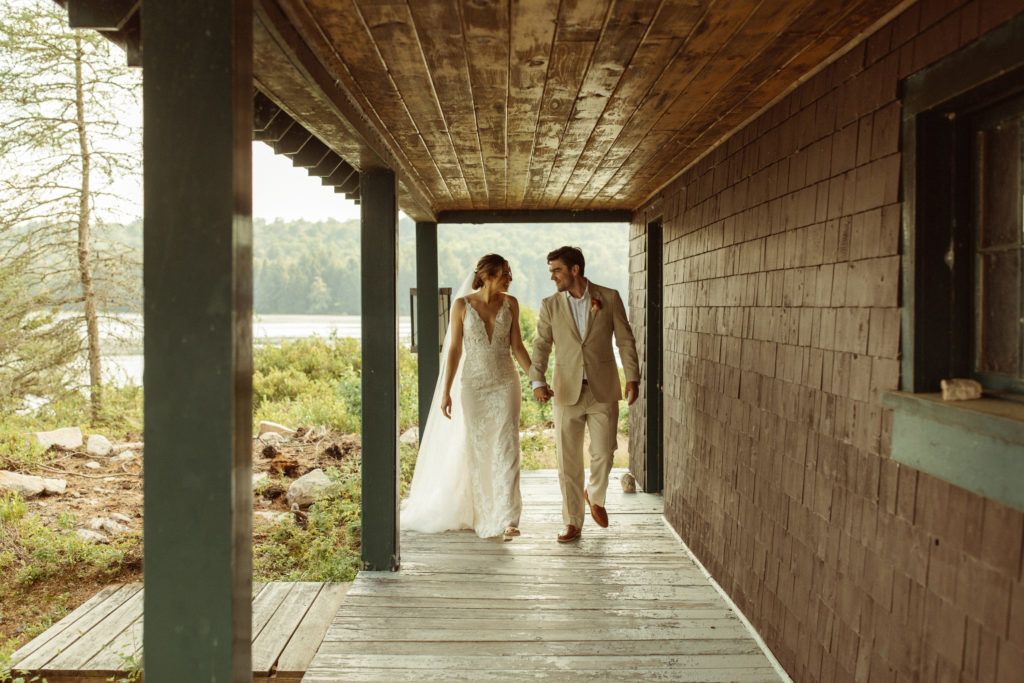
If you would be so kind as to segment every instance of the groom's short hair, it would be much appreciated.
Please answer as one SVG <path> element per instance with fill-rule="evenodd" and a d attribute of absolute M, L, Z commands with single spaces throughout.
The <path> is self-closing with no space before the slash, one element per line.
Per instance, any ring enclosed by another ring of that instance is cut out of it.
<path fill-rule="evenodd" d="M 549 263 L 555 260 L 560 260 L 571 270 L 573 265 L 579 266 L 579 276 L 584 276 L 585 260 L 582 252 L 579 248 L 570 246 L 563 246 L 547 254 L 547 262 Z"/>

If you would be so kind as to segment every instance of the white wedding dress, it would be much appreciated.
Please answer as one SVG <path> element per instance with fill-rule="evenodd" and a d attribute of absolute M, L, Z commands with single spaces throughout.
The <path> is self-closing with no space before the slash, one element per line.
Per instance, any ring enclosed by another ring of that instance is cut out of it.
<path fill-rule="evenodd" d="M 472 528 L 482 539 L 500 535 L 510 526 L 518 527 L 521 513 L 519 423 L 521 396 L 520 380 L 510 350 L 512 310 L 507 296 L 496 317 L 492 338 L 488 338 L 484 321 L 468 301 L 463 322 L 463 352 L 452 390 L 453 408 L 451 421 L 447 420 L 438 409 L 441 393 L 440 380 L 425 430 L 408 496 L 401 506 L 401 526 L 406 529 L 429 532 Z"/>

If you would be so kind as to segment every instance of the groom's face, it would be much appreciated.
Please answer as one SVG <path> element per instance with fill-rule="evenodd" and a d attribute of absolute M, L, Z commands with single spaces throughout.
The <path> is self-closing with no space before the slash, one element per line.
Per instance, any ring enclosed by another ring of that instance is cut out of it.
<path fill-rule="evenodd" d="M 568 291 L 575 282 L 578 265 L 571 270 L 564 262 L 558 259 L 549 262 L 549 271 L 551 274 L 551 279 L 555 284 L 558 292 Z"/>

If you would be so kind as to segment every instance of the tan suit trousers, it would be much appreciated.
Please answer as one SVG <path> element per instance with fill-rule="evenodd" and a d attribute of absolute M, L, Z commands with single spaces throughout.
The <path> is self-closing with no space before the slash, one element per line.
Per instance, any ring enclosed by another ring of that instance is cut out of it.
<path fill-rule="evenodd" d="M 563 500 L 563 523 L 582 528 L 586 510 L 584 495 L 584 463 L 583 454 L 584 428 L 589 429 L 590 441 L 591 470 L 587 490 L 591 503 L 604 507 L 608 483 L 608 476 L 613 464 L 614 453 L 617 442 L 618 402 L 596 402 L 588 385 L 584 383 L 579 400 L 574 405 L 553 405 L 560 486 Z"/>

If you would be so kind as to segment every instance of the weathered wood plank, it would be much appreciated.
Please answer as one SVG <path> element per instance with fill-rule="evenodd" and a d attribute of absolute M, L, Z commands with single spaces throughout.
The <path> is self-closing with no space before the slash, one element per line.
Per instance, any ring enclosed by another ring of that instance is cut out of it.
<path fill-rule="evenodd" d="M 86 636 L 80 638 L 59 651 L 57 655 L 46 664 L 47 669 L 57 675 L 65 674 L 69 675 L 84 668 L 86 663 L 104 649 L 119 635 L 135 621 L 141 619 L 144 593 L 140 590 L 110 613 L 89 630 Z"/>
<path fill-rule="evenodd" d="M 255 640 L 291 591 L 292 584 L 281 582 L 271 582 L 254 598 L 252 609 L 252 628 L 253 640 Z"/>
<path fill-rule="evenodd" d="M 281 654 L 277 664 L 277 676 L 282 677 L 297 677 L 305 672 L 322 641 L 334 615 L 338 612 L 347 591 L 351 583 L 325 583 Z"/>
<path fill-rule="evenodd" d="M 403 3 L 382 3 L 357 0 L 360 12 L 388 72 L 391 87 L 396 90 L 395 95 L 416 122 L 418 131 L 426 148 L 427 155 L 422 161 L 436 167 L 451 196 L 464 201 L 466 197 L 466 183 L 434 89 L 424 88 L 422 84 L 431 82 L 431 73 L 424 61 L 421 41 L 408 6 Z"/>
<path fill-rule="evenodd" d="M 47 639 L 43 645 L 34 649 L 30 655 L 19 659 L 11 658 L 17 669 L 36 670 L 41 668 L 86 634 L 100 622 L 134 596 L 140 594 L 142 584 L 127 584 L 120 587 L 101 601 L 51 637 Z"/>
<path fill-rule="evenodd" d="M 293 584 L 287 597 L 255 639 L 252 648 L 252 670 L 255 675 L 268 675 L 320 591 L 323 584 L 318 582 L 303 582 Z"/>
<path fill-rule="evenodd" d="M 34 653 L 47 646 L 52 639 L 72 626 L 85 615 L 95 609 L 99 609 L 101 604 L 110 598 L 119 591 L 126 587 L 123 585 L 111 585 L 102 589 L 58 622 L 14 652 L 9 659 L 13 663 L 18 664 Z M 105 608 L 107 613 L 113 608 Z M 128 585 L 138 586 L 136 583 Z"/>
<path fill-rule="evenodd" d="M 476 120 L 487 185 L 487 202 L 476 204 L 477 208 L 505 208 L 507 193 L 507 169 L 506 124 L 507 114 L 509 42 L 509 0 L 493 0 L 487 3 L 462 3 L 463 25 Z"/>
<path fill-rule="evenodd" d="M 524 196 L 530 161 L 536 143 L 535 134 L 554 37 L 559 0 L 521 0 L 511 4 L 508 109 L 508 161 L 508 181 L 507 206 L 518 206 Z"/>
<path fill-rule="evenodd" d="M 559 608 L 545 609 L 541 616 L 549 623 L 578 623 L 581 618 L 628 624 L 643 622 L 676 621 L 683 617 L 689 620 L 727 620 L 735 615 L 725 607 L 718 608 L 696 607 L 688 609 L 615 609 L 571 607 Z M 419 607 L 413 617 L 408 608 L 362 603 L 342 606 L 334 615 L 341 617 L 355 616 L 387 618 L 389 624 L 409 618 L 427 618 L 441 620 L 460 617 L 471 618 L 476 621 L 509 623 L 521 617 L 538 618 L 538 610 L 525 609 L 515 606 L 474 609 L 475 616 L 470 616 L 470 609 L 455 607 Z"/>
<path fill-rule="evenodd" d="M 501 660 L 497 660 L 494 669 L 484 670 L 461 671 L 453 668 L 429 672 L 418 669 L 395 669 L 377 670 L 345 668 L 342 661 L 337 662 L 337 666 L 313 669 L 302 679 L 309 683 L 355 681 L 373 682 L 408 681 L 481 681 L 546 680 L 573 683 L 577 681 L 591 683 L 595 678 L 594 670 L 576 671 L 554 668 L 546 671 L 509 669 L 501 666 Z M 699 669 L 633 669 L 625 671 L 604 671 L 599 678 L 603 681 L 672 681 L 680 683 L 777 683 L 780 679 L 773 669 L 766 667 L 754 669 L 733 670 Z"/>
<path fill-rule="evenodd" d="M 719 600 L 683 599 L 675 600 L 645 601 L 606 598 L 599 600 L 574 600 L 571 604 L 578 605 L 580 609 L 598 610 L 603 609 L 638 610 L 648 610 L 654 607 L 672 609 L 708 609 L 720 606 Z M 425 607 L 443 607 L 452 603 L 452 599 L 445 597 L 417 597 L 377 595 L 346 595 L 346 603 L 397 606 L 405 605 L 410 609 Z M 502 597 L 504 598 L 487 598 L 463 599 L 458 603 L 462 609 L 487 609 L 507 607 L 522 606 L 524 601 L 517 598 Z M 567 603 L 550 600 L 537 600 L 529 602 L 529 609 L 542 611 L 561 608 Z M 332 637 L 329 630 L 326 638 Z"/>
<path fill-rule="evenodd" d="M 755 669 L 763 667 L 765 658 L 759 654 L 647 655 L 637 656 L 607 654 L 598 656 L 561 655 L 555 656 L 506 654 L 500 657 L 481 656 L 474 653 L 475 642 L 464 643 L 464 652 L 460 654 L 407 654 L 399 658 L 386 654 L 379 655 L 361 654 L 338 655 L 336 660 L 339 667 L 369 669 L 412 669 L 435 670 L 443 668 L 454 668 L 465 671 L 505 668 L 526 671 L 537 670 L 606 671 L 637 669 L 709 669 L 732 670 Z"/>
<path fill-rule="evenodd" d="M 601 656 L 610 654 L 610 643 L 590 639 L 563 641 L 541 641 L 534 639 L 529 641 L 445 642 L 431 642 L 428 650 L 420 642 L 330 640 L 323 643 L 320 652 L 328 656 L 352 654 L 387 654 L 397 658 L 405 655 L 428 654 L 441 656 L 466 654 L 467 650 L 481 657 L 491 657 L 511 655 L 536 656 L 548 655 Z M 705 639 L 631 640 L 619 641 L 614 644 L 614 654 L 626 656 L 655 655 L 760 654 L 759 647 L 750 639 L 745 637 L 737 639 Z"/>
<path fill-rule="evenodd" d="M 609 10 L 593 53 L 590 64 L 555 154 L 544 194 L 552 201 L 557 201 L 569 179 L 573 175 L 584 148 L 590 139 L 610 100 L 627 71 L 627 67 L 658 13 L 661 1 L 645 0 L 626 3 L 616 3 Z"/>

